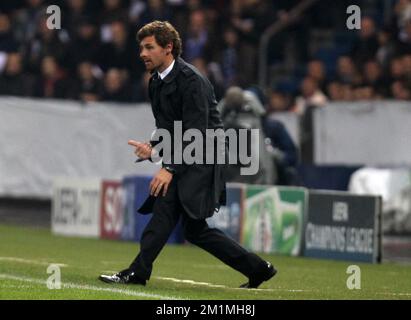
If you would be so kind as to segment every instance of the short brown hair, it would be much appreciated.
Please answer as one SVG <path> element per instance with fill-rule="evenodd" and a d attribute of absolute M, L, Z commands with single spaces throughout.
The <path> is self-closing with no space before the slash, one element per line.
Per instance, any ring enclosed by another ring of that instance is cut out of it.
<path fill-rule="evenodd" d="M 137 33 L 137 38 L 140 43 L 144 38 L 150 36 L 154 36 L 156 41 L 161 47 L 165 48 L 169 43 L 173 43 L 172 55 L 173 53 L 174 58 L 178 58 L 182 52 L 182 42 L 179 34 L 173 26 L 167 21 L 160 21 L 156 20 L 143 26 Z"/>

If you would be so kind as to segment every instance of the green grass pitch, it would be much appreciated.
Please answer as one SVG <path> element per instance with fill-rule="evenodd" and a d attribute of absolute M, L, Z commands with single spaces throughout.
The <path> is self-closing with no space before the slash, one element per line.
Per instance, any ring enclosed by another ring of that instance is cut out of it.
<path fill-rule="evenodd" d="M 195 246 L 185 245 L 167 245 L 161 253 L 155 263 L 152 277 L 145 287 L 134 285 L 106 284 L 96 279 L 100 273 L 117 271 L 127 266 L 138 252 L 138 243 L 53 236 L 49 230 L 0 225 L 0 299 L 187 299 L 268 299 L 272 300 L 283 299 L 411 299 L 411 266 L 388 263 L 378 265 L 355 263 L 261 254 L 262 257 L 272 262 L 279 271 L 275 277 L 256 290 L 239 289 L 238 286 L 247 280 L 244 276 L 226 266 L 215 258 Z M 350 275 L 346 273 L 348 265 L 357 264 L 361 270 L 361 290 L 349 290 L 346 285 L 347 279 Z M 48 289 L 46 280 L 54 274 L 47 274 L 48 265 L 55 263 L 60 265 L 62 289 Z"/>

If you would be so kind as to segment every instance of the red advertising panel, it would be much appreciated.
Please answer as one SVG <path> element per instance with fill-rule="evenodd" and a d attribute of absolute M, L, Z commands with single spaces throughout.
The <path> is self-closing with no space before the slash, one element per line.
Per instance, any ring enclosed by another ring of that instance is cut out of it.
<path fill-rule="evenodd" d="M 102 181 L 101 204 L 101 238 L 110 239 L 120 239 L 121 232 L 122 228 L 123 218 L 123 203 L 122 199 L 123 195 L 121 184 L 119 181 Z"/>

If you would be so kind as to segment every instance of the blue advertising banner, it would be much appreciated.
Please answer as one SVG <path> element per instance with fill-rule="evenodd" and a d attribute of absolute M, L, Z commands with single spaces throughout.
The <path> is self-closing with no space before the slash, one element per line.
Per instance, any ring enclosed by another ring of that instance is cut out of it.
<path fill-rule="evenodd" d="M 241 232 L 241 226 L 243 211 L 243 199 L 244 195 L 245 185 L 241 184 L 228 183 L 227 186 L 227 202 L 226 206 L 222 206 L 219 211 L 220 212 L 215 213 L 212 217 L 207 219 L 208 225 L 212 228 L 216 228 L 222 231 L 227 235 L 238 242 L 240 242 Z"/>
<path fill-rule="evenodd" d="M 136 198 L 135 196 L 137 192 L 136 187 L 135 180 L 131 177 L 125 177 L 122 181 L 122 186 L 124 191 L 123 196 L 124 209 L 123 218 L 123 223 L 121 233 L 121 239 L 129 241 L 136 241 L 136 229 L 135 225 L 136 215 L 136 206 L 135 202 Z"/>
<path fill-rule="evenodd" d="M 380 222 L 381 206 L 381 198 L 374 196 L 364 196 L 354 195 L 344 192 L 316 191 L 309 191 L 309 206 L 305 229 L 304 255 L 309 257 L 366 262 L 379 262 L 380 258 L 381 238 L 381 226 Z"/>
<path fill-rule="evenodd" d="M 122 230 L 122 240 L 140 241 L 143 231 L 151 218 L 152 214 L 148 214 L 144 215 L 137 212 L 138 208 L 143 204 L 149 194 L 149 187 L 152 177 L 150 176 L 128 176 L 123 179 L 123 187 L 125 194 L 124 222 Z M 179 223 L 168 239 L 168 243 L 182 243 L 183 239 L 181 223 Z"/>

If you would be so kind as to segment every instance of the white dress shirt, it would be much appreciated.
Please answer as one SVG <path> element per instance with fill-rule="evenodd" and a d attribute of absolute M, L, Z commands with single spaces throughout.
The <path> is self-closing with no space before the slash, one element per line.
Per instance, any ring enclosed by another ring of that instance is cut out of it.
<path fill-rule="evenodd" d="M 162 72 L 160 73 L 159 71 L 158 73 L 162 81 L 169 73 L 170 73 L 174 65 L 175 61 L 174 59 L 171 64 Z"/>

